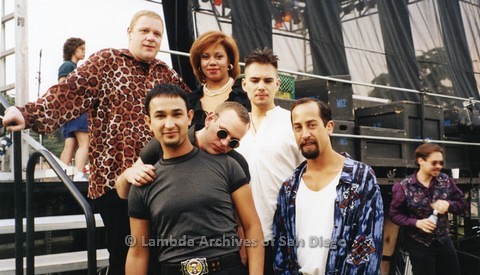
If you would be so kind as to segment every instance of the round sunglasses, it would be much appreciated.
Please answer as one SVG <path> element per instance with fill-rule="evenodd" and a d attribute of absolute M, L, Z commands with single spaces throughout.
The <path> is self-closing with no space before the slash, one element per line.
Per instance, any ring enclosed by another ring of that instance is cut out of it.
<path fill-rule="evenodd" d="M 228 131 L 227 131 L 224 129 L 219 129 L 217 132 L 217 137 L 221 139 L 224 139 L 228 137 L 229 135 Z M 230 147 L 233 149 L 237 148 L 240 144 L 240 143 L 239 139 L 234 138 L 230 138 L 229 144 L 229 148 Z"/>

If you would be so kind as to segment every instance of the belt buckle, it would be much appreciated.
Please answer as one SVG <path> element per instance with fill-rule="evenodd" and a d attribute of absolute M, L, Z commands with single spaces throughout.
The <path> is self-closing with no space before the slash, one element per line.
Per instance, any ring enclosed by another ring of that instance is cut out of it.
<path fill-rule="evenodd" d="M 187 275 L 197 275 L 208 274 L 208 266 L 206 258 L 192 258 L 181 262 L 182 270 L 182 274 Z"/>

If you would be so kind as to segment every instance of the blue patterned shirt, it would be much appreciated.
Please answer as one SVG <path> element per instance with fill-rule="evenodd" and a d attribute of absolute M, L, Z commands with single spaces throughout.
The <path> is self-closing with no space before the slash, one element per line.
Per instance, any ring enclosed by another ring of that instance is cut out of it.
<path fill-rule="evenodd" d="M 351 159 L 347 154 L 339 182 L 336 188 L 337 197 L 335 201 L 334 224 L 325 271 L 326 274 L 379 274 L 381 260 L 383 240 L 383 223 L 384 219 L 383 206 L 380 190 L 374 173 L 369 165 Z M 273 246 L 274 252 L 274 269 L 276 274 L 299 274 L 299 266 L 297 257 L 295 217 L 296 196 L 301 178 L 307 167 L 305 161 L 296 168 L 292 176 L 284 182 L 280 191 L 273 226 L 274 242 Z M 322 214 L 321 209 L 317 213 Z"/>

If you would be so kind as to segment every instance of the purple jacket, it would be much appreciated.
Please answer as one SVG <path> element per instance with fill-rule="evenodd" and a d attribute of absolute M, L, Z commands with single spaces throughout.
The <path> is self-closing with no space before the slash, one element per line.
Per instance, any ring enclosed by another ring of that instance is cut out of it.
<path fill-rule="evenodd" d="M 435 240 L 441 240 L 448 237 L 449 233 L 449 226 L 447 214 L 443 215 L 439 214 L 436 228 L 432 234 L 424 232 L 415 226 L 417 220 L 426 218 L 433 213 L 433 208 L 429 205 L 437 200 L 445 200 L 449 202 L 449 207 L 448 212 L 455 214 L 462 214 L 468 206 L 464 198 L 464 194 L 458 188 L 452 178 L 441 172 L 438 177 L 433 178 L 428 188 L 418 181 L 416 176 L 417 172 L 414 174 L 395 184 L 392 190 L 392 201 L 390 207 L 390 215 L 393 222 L 401 226 L 405 226 L 405 231 L 407 235 L 428 247 Z"/>

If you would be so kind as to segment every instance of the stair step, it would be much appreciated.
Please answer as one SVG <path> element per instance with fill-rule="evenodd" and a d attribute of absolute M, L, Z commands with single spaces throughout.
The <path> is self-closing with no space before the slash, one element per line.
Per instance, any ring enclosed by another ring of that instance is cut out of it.
<path fill-rule="evenodd" d="M 61 215 L 59 216 L 36 217 L 34 220 L 35 228 L 35 232 L 48 231 L 60 230 L 77 229 L 86 228 L 86 219 L 84 215 Z M 0 222 L 0 234 L 13 234 L 15 231 L 15 219 L 2 219 Z M 104 227 L 103 220 L 102 221 L 100 214 L 96 213 L 98 214 L 94 214 L 96 227 Z M 23 231 L 26 232 L 26 220 L 24 217 L 23 222 Z"/>
<path fill-rule="evenodd" d="M 73 252 L 54 254 L 35 256 L 35 274 L 41 274 L 79 270 L 84 270 L 88 268 L 87 257 L 87 251 L 79 251 L 77 252 Z M 15 274 L 15 258 L 0 260 L 0 274 Z M 108 266 L 108 262 L 109 254 L 107 249 L 99 249 L 96 254 L 97 256 L 97 268 L 102 268 Z M 26 269 L 26 257 L 23 260 L 24 272 Z"/>

